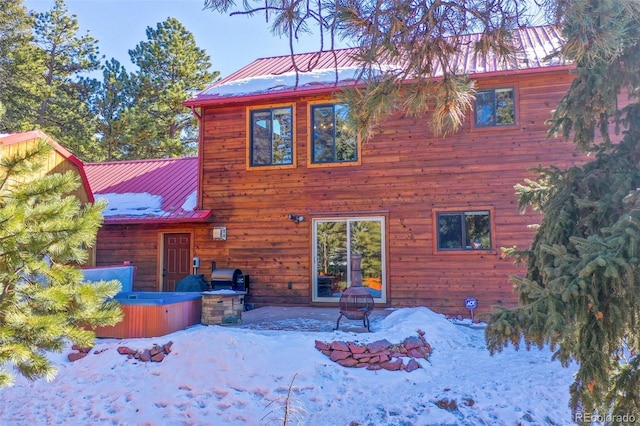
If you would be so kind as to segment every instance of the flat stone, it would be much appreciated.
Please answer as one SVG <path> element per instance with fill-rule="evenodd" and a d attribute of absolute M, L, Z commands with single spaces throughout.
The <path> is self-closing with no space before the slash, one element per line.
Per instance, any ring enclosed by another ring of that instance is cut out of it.
<path fill-rule="evenodd" d="M 119 346 L 117 349 L 118 353 L 124 355 L 133 355 L 137 352 L 136 351 L 127 347 L 123 346 Z"/>
<path fill-rule="evenodd" d="M 144 362 L 148 362 L 151 358 L 150 351 L 147 349 L 146 348 L 143 352 L 139 353 L 139 359 Z"/>
<path fill-rule="evenodd" d="M 348 343 L 349 350 L 354 354 L 362 354 L 366 352 L 367 350 L 367 348 L 363 346 L 357 345 L 354 343 Z"/>
<path fill-rule="evenodd" d="M 164 360 L 165 356 L 163 352 L 159 352 L 152 356 L 150 360 L 153 362 L 161 362 Z"/>
<path fill-rule="evenodd" d="M 72 362 L 74 362 L 87 356 L 87 352 L 73 352 L 68 354 L 68 360 Z"/>
<path fill-rule="evenodd" d="M 349 358 L 351 357 L 351 353 L 347 351 L 343 351 L 335 350 L 331 352 L 330 358 L 332 361 L 336 361 L 344 359 Z"/>
<path fill-rule="evenodd" d="M 380 363 L 380 365 L 383 369 L 391 371 L 396 371 L 404 369 L 404 365 L 402 361 L 403 360 L 397 359 L 393 361 L 389 361 Z"/>
<path fill-rule="evenodd" d="M 408 372 L 411 372 L 422 367 L 420 365 L 414 358 L 410 359 L 406 366 L 405 370 Z"/>
<path fill-rule="evenodd" d="M 335 350 L 347 352 L 350 352 L 349 347 L 345 342 L 337 341 L 333 341 L 330 346 L 331 350 Z"/>
<path fill-rule="evenodd" d="M 370 343 L 367 345 L 367 349 L 372 353 L 376 353 L 381 352 L 385 350 L 390 346 L 391 346 L 391 343 L 385 339 Z"/>
<path fill-rule="evenodd" d="M 371 370 L 376 371 L 381 369 L 382 367 L 381 368 L 380 364 L 369 364 L 366 368 L 367 370 Z"/>
<path fill-rule="evenodd" d="M 425 358 L 425 353 L 418 348 L 413 348 L 408 351 L 408 355 L 413 358 Z"/>
<path fill-rule="evenodd" d="M 356 360 L 352 358 L 344 358 L 346 359 L 342 359 L 335 361 L 342 366 L 347 367 L 352 367 L 356 366 L 359 362 Z"/>
<path fill-rule="evenodd" d="M 370 353 L 364 352 L 366 353 L 353 353 L 353 355 L 352 355 L 354 359 L 361 359 L 370 358 L 372 355 Z"/>
<path fill-rule="evenodd" d="M 413 336 L 406 338 L 403 344 L 404 348 L 408 350 L 417 348 L 423 345 L 423 342 L 417 337 Z"/>
<path fill-rule="evenodd" d="M 330 350 L 330 345 L 327 343 L 316 340 L 315 341 L 315 348 L 321 351 L 326 351 Z"/>

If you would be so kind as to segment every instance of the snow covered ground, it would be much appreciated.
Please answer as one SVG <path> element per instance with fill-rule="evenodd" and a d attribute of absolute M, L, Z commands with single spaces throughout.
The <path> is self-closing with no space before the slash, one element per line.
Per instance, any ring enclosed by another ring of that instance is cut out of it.
<path fill-rule="evenodd" d="M 483 327 L 469 324 L 456 324 L 425 308 L 407 308 L 393 311 L 388 317 L 372 320 L 372 333 L 295 331 L 254 329 L 247 327 L 197 326 L 162 337 L 145 339 L 99 339 L 89 355 L 75 362 L 67 361 L 68 351 L 50 356 L 60 370 L 53 382 L 31 382 L 17 376 L 15 387 L 0 389 L 0 425 L 283 425 L 286 397 L 292 383 L 288 424 L 317 425 L 566 425 L 573 424 L 568 404 L 568 389 L 576 368 L 562 368 L 548 350 L 516 351 L 510 348 L 492 357 L 485 348 Z M 342 368 L 313 347 L 315 340 L 330 342 L 336 340 L 368 343 L 383 339 L 396 344 L 415 334 L 418 329 L 425 331 L 425 337 L 435 350 L 428 361 L 419 360 L 423 368 L 412 372 Z M 117 353 L 118 345 L 143 350 L 172 341 L 172 352 L 160 363 L 138 361 Z M 455 400 L 455 410 L 444 405 Z"/>

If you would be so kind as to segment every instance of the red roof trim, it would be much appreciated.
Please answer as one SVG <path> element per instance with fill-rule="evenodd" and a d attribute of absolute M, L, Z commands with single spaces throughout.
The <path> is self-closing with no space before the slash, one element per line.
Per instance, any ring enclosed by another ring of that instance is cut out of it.
<path fill-rule="evenodd" d="M 157 216 L 159 217 L 151 216 L 142 216 L 138 217 L 128 216 L 113 216 L 104 218 L 104 225 L 150 224 L 184 223 L 203 223 L 211 221 L 213 210 L 200 210 L 186 216 Z"/>

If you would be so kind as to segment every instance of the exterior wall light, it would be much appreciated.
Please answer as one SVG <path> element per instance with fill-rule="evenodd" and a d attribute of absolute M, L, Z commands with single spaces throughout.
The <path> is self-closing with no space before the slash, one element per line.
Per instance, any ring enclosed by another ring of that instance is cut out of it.
<path fill-rule="evenodd" d="M 304 221 L 304 216 L 300 215 L 293 214 L 289 214 L 288 217 L 290 220 L 294 221 L 295 224 L 297 224 Z"/>

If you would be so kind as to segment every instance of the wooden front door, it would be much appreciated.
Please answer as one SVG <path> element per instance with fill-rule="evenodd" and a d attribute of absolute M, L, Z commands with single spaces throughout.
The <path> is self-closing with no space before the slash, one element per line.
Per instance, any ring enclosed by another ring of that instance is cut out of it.
<path fill-rule="evenodd" d="M 166 233 L 164 236 L 163 273 L 163 291 L 175 291 L 176 283 L 183 278 L 190 274 L 191 261 L 190 256 L 190 233 Z"/>

